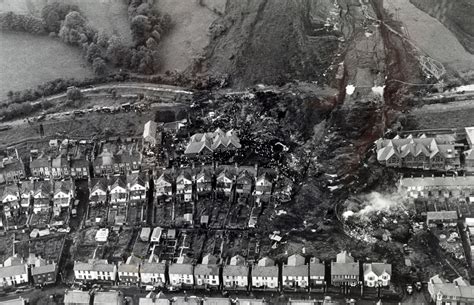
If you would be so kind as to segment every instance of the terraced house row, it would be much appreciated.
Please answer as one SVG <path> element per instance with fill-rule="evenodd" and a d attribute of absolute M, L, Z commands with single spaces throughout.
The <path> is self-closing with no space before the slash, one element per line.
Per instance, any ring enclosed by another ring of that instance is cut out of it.
<path fill-rule="evenodd" d="M 89 180 L 89 200 L 91 204 L 103 203 L 120 204 L 125 204 L 129 202 L 138 202 L 146 200 L 146 195 L 149 188 L 149 179 L 145 173 L 133 173 L 126 176 L 112 176 L 108 178 L 93 178 Z"/>
<path fill-rule="evenodd" d="M 16 255 L 9 258 L 2 264 L 0 266 L 0 287 L 11 287 L 31 285 L 42 285 L 53 284 L 55 283 L 58 270 L 56 262 L 49 262 L 31 253 L 26 261 Z"/>
<path fill-rule="evenodd" d="M 4 211 L 7 216 L 22 207 L 28 215 L 31 208 L 34 214 L 46 210 L 48 210 L 52 207 L 56 209 L 69 208 L 75 196 L 75 186 L 73 182 L 69 180 L 61 181 L 56 181 L 50 180 L 48 181 L 23 181 L 18 184 L 12 184 L 5 187 L 1 196 L 1 201 L 4 205 Z"/>
<path fill-rule="evenodd" d="M 428 170 L 446 170 L 457 169 L 461 167 L 460 150 L 464 145 L 457 144 L 454 137 L 450 136 L 427 137 L 423 135 L 419 137 L 414 137 L 410 135 L 405 138 L 398 136 L 392 139 L 380 139 L 376 141 L 377 156 L 377 160 L 382 164 L 389 167 L 397 167 L 416 168 Z"/>
<path fill-rule="evenodd" d="M 280 178 L 275 170 L 266 168 L 258 168 L 258 166 L 236 166 L 223 165 L 221 166 L 208 166 L 163 170 L 156 173 L 154 181 L 155 189 L 155 197 L 171 196 L 175 195 L 185 201 L 190 201 L 214 192 L 229 197 L 235 194 L 242 196 L 249 196 L 253 195 L 261 197 L 269 196 L 274 193 L 279 193 L 284 191 L 279 188 L 274 188 L 274 184 Z"/>
<path fill-rule="evenodd" d="M 126 262 L 115 265 L 103 260 L 90 260 L 86 263 L 76 262 L 74 266 L 75 279 L 81 281 L 101 281 L 126 285 L 147 285 L 162 286 L 166 285 L 176 287 L 210 288 L 232 290 L 304 290 L 323 287 L 330 282 L 335 286 L 364 284 L 369 287 L 384 287 L 390 285 L 391 275 L 391 265 L 383 263 L 368 263 L 361 265 L 352 258 L 347 252 L 343 251 L 337 255 L 336 261 L 332 262 L 330 270 L 331 278 L 327 279 L 325 265 L 313 257 L 308 263 L 302 255 L 296 254 L 289 257 L 286 263 L 280 265 L 268 257 L 264 257 L 254 264 L 248 264 L 244 258 L 238 255 L 234 256 L 226 263 L 221 262 L 215 257 L 209 254 L 203 257 L 201 263 L 193 264 L 183 256 L 174 263 L 143 262 L 131 256 Z M 360 274 L 361 266 L 363 270 Z"/>

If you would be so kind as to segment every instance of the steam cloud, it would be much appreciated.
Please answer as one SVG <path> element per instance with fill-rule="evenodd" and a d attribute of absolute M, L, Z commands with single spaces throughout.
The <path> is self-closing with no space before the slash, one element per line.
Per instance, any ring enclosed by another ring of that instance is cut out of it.
<path fill-rule="evenodd" d="M 373 213 L 381 211 L 389 211 L 400 206 L 401 201 L 397 196 L 391 195 L 384 195 L 380 193 L 376 192 L 371 192 L 371 193 L 364 195 L 358 197 L 356 201 L 352 201 L 347 207 L 347 209 L 342 215 L 344 219 L 353 216 L 357 216 L 363 218 Z"/>

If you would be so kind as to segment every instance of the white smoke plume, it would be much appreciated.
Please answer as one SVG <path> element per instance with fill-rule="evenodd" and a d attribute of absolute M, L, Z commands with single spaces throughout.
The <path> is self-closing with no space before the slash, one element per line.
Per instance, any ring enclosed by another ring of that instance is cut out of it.
<path fill-rule="evenodd" d="M 401 198 L 395 195 L 389 194 L 384 195 L 378 192 L 371 192 L 371 193 L 359 196 L 354 200 L 350 200 L 349 204 L 346 207 L 346 211 L 342 215 L 344 219 L 353 216 L 357 216 L 360 218 L 364 218 L 370 215 L 370 214 L 382 211 L 387 212 L 402 206 Z"/>

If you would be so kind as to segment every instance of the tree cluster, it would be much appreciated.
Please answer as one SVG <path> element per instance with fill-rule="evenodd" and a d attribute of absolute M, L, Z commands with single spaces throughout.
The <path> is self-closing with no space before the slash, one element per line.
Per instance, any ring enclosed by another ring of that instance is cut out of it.
<path fill-rule="evenodd" d="M 129 68 L 140 73 L 149 74 L 157 72 L 159 68 L 159 60 L 158 45 L 162 37 L 171 27 L 171 19 L 169 15 L 162 15 L 156 10 L 145 0 L 130 0 L 129 3 L 128 12 L 131 28 L 132 35 L 135 46 L 131 51 L 132 55 Z"/>
<path fill-rule="evenodd" d="M 30 33 L 35 34 L 46 34 L 46 26 L 42 19 L 31 15 L 26 15 L 18 14 L 11 12 L 7 12 L 9 13 L 0 14 L 0 30 L 18 31 Z"/>
<path fill-rule="evenodd" d="M 169 15 L 162 15 L 145 0 L 129 0 L 128 12 L 134 45 L 129 47 L 123 43 L 120 38 L 115 35 L 111 37 L 92 28 L 77 6 L 58 2 L 46 5 L 42 10 L 40 18 L 29 15 L 19 15 L 12 13 L 0 15 L 0 30 L 16 30 L 39 34 L 46 33 L 53 35 L 58 35 L 61 40 L 68 44 L 81 47 L 85 57 L 92 66 L 95 73 L 100 76 L 106 73 L 108 63 L 115 67 L 126 69 L 143 74 L 155 74 L 159 68 L 159 60 L 158 45 L 162 37 L 171 26 L 171 20 Z"/>
<path fill-rule="evenodd" d="M 45 24 L 47 31 L 51 33 L 58 34 L 60 30 L 62 22 L 70 12 L 74 11 L 79 12 L 79 8 L 75 5 L 68 4 L 60 2 L 55 2 L 46 5 L 42 10 L 41 16 Z"/>

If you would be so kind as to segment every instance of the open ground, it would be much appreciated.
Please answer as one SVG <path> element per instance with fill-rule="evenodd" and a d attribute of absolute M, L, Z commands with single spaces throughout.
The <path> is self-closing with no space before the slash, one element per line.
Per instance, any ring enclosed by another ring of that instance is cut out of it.
<path fill-rule="evenodd" d="M 214 0 L 202 1 L 204 5 L 200 6 L 196 0 L 184 0 L 180 1 L 170 0 L 156 0 L 155 5 L 160 12 L 169 14 L 173 22 L 173 27 L 170 33 L 166 35 L 160 44 L 160 53 L 162 57 L 162 71 L 175 71 L 173 70 L 183 71 L 191 65 L 194 58 L 200 55 L 209 42 L 208 29 L 210 25 L 218 16 L 212 9 L 222 12 L 225 6 L 226 0 Z"/>
<path fill-rule="evenodd" d="M 427 53 L 431 57 L 439 61 L 445 65 L 447 69 L 455 75 L 458 74 L 463 78 L 468 79 L 474 79 L 474 55 L 466 51 L 454 34 L 450 31 L 439 21 L 416 7 L 408 0 L 391 0 L 385 2 L 385 7 L 395 18 L 395 20 L 401 21 L 408 36 L 422 51 Z"/>
<path fill-rule="evenodd" d="M 46 36 L 37 36 L 21 33 L 10 33 L 0 32 L 0 99 L 4 100 L 8 91 L 22 90 L 32 88 L 45 82 L 60 78 L 70 78 L 81 79 L 94 76 L 92 71 L 85 60 L 82 57 L 79 49 L 69 46 L 56 39 Z"/>

